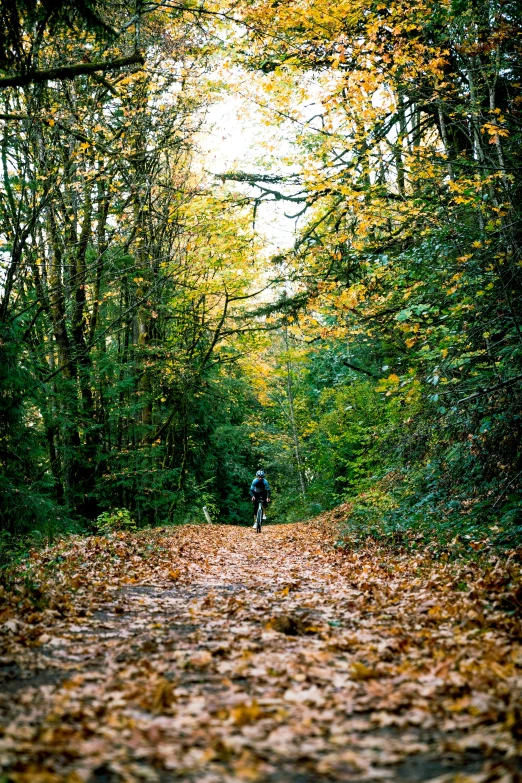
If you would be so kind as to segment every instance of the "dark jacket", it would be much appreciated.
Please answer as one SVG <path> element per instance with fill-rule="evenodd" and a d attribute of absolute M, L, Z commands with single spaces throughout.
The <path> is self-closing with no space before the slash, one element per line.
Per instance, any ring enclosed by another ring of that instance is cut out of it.
<path fill-rule="evenodd" d="M 250 492 L 251 498 L 262 497 L 269 497 L 271 489 L 267 480 L 266 479 L 254 478 L 250 488 Z"/>

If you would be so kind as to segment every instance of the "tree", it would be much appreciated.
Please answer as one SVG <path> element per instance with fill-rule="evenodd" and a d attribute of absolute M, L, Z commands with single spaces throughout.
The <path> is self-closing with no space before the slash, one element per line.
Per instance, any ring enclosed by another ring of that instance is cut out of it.
<path fill-rule="evenodd" d="M 201 26 L 161 13 L 141 25 L 141 43 L 148 52 L 146 70 L 119 73 L 110 83 L 81 76 L 72 81 L 3 90 L 4 119 L 2 187 L 0 191 L 0 228 L 4 245 L 1 312 L 6 360 L 1 392 L 7 420 L 2 431 L 3 519 L 15 534 L 38 525 L 38 513 L 28 514 L 27 503 L 32 490 L 54 517 L 93 520 L 102 509 L 127 505 L 142 523 L 185 518 L 203 494 L 218 511 L 220 504 L 231 519 L 239 518 L 237 489 L 218 486 L 213 480 L 217 456 L 224 451 L 215 433 L 241 427 L 244 390 L 235 368 L 252 331 L 248 307 L 257 254 L 247 216 L 230 193 L 210 194 L 194 163 L 194 140 L 202 125 L 209 96 L 204 79 L 212 49 L 201 38 Z M 50 42 L 61 52 L 78 50 L 58 35 Z M 235 470 L 241 474 L 249 452 L 238 450 Z M 225 394 L 228 403 L 214 415 L 215 399 Z M 12 444 L 29 442 L 22 459 Z M 158 45 L 157 31 L 163 30 L 163 46 Z"/>
<path fill-rule="evenodd" d="M 8 74 L 0 79 L 0 88 L 23 86 L 54 80 L 69 79 L 82 75 L 92 74 L 98 79 L 102 79 L 99 74 L 109 70 L 117 70 L 129 65 L 144 64 L 143 56 L 136 51 L 123 57 L 114 57 L 104 61 L 92 62 L 93 44 L 98 45 L 103 50 L 120 36 L 109 21 L 108 8 L 92 0 L 60 0 L 54 3 L 47 0 L 3 0 L 0 4 L 0 69 Z M 76 53 L 76 62 L 63 63 L 63 51 L 52 46 L 52 42 L 72 34 L 79 43 L 79 49 Z M 132 25 L 138 31 L 141 13 L 139 11 L 124 24 L 124 29 Z"/>
<path fill-rule="evenodd" d="M 245 4 L 241 10 L 251 32 L 245 66 L 258 70 L 255 90 L 265 89 L 266 116 L 293 130 L 302 155 L 293 199 L 301 202 L 306 216 L 294 248 L 285 258 L 307 319 L 319 313 L 319 323 L 312 333 L 325 347 L 333 339 L 349 347 L 350 383 L 365 384 L 364 377 L 375 377 L 378 393 L 401 401 L 403 413 L 382 435 L 383 452 L 392 444 L 403 476 L 420 471 L 426 478 L 419 491 L 448 502 L 458 518 L 474 507 L 486 514 L 503 508 L 510 519 L 519 487 L 521 462 L 520 397 L 520 290 L 519 183 L 514 175 L 520 156 L 518 42 L 514 33 L 521 21 L 517 4 L 420 3 L 373 6 L 287 3 L 284 7 L 261 2 Z M 314 108 L 303 97 L 313 79 Z M 419 410 L 417 392 L 420 384 L 423 404 Z M 288 190 L 279 189 L 277 197 L 288 198 Z"/>

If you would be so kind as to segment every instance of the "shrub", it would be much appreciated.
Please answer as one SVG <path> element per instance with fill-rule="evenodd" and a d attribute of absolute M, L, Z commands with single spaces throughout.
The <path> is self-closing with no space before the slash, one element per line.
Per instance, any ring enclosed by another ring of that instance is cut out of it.
<path fill-rule="evenodd" d="M 137 530 L 136 524 L 128 510 L 123 508 L 106 511 L 99 515 L 96 520 L 96 525 L 98 532 L 105 534 L 115 531 L 123 531 L 132 532 Z"/>

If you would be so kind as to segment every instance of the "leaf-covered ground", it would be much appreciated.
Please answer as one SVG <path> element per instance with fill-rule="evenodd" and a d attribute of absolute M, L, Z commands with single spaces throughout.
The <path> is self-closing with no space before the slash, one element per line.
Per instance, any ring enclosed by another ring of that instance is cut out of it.
<path fill-rule="evenodd" d="M 522 662 L 520 565 L 513 563 L 443 565 L 411 553 L 390 554 L 378 549 L 339 552 L 334 546 L 333 528 L 323 519 L 312 523 L 266 527 L 260 536 L 245 527 L 203 526 L 68 540 L 33 557 L 30 567 L 13 575 L 1 597 L 0 780 L 27 783 L 118 781 L 286 781 L 293 783 L 320 781 L 520 781 Z"/>

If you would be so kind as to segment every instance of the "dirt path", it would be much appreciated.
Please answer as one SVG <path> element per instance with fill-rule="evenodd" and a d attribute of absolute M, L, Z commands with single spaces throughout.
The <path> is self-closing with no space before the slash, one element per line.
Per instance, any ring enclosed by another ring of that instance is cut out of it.
<path fill-rule="evenodd" d="M 259 536 L 249 529 L 213 526 L 181 529 L 176 532 L 73 541 L 35 560 L 30 585 L 6 600 L 0 619 L 3 643 L 1 700 L 0 781 L 39 783 L 114 781 L 283 781 L 293 783 L 320 781 L 519 781 L 522 652 L 514 572 L 474 567 L 459 570 L 425 563 L 421 557 L 398 556 L 384 560 L 374 552 L 339 554 L 333 547 L 330 532 L 319 525 L 267 526 Z"/>

